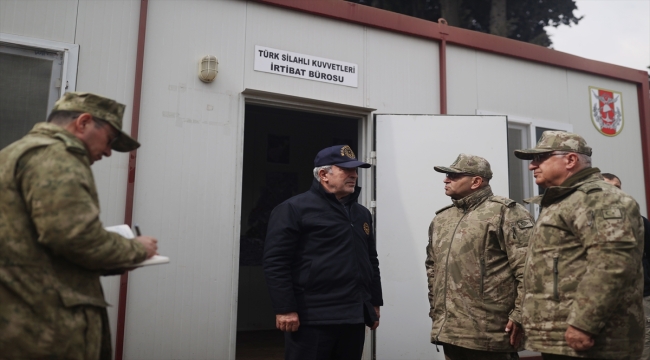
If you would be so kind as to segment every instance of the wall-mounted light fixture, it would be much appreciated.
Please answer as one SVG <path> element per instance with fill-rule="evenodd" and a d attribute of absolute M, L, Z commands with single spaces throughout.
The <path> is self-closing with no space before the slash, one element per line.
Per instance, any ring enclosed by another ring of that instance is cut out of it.
<path fill-rule="evenodd" d="M 204 82 L 209 83 L 213 81 L 216 77 L 218 72 L 217 68 L 218 64 L 217 58 L 212 55 L 205 55 L 199 63 L 199 79 Z"/>

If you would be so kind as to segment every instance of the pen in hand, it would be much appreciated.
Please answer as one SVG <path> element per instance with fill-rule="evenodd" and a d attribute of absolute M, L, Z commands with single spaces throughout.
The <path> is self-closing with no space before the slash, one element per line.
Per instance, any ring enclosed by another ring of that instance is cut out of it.
<path fill-rule="evenodd" d="M 157 249 L 157 239 L 153 238 L 147 236 L 143 238 L 141 238 L 142 235 L 139 226 L 136 224 L 134 225 L 135 231 L 139 241 L 147 248 L 148 258 L 158 254 Z"/>

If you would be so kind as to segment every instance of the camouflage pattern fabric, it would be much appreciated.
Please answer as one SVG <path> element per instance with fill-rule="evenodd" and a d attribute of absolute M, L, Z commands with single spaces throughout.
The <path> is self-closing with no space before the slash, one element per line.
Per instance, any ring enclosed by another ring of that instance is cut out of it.
<path fill-rule="evenodd" d="M 547 188 L 541 202 L 542 210 L 530 239 L 524 277 L 525 291 L 522 322 L 525 332 L 525 348 L 531 350 L 576 357 L 617 359 L 638 358 L 642 353 L 644 330 L 644 314 L 642 304 L 643 278 L 641 259 L 643 248 L 643 226 L 638 205 L 632 198 L 617 188 L 604 182 L 598 168 L 587 168 L 567 179 L 561 186 Z M 567 345 L 564 336 L 568 324 L 594 335 L 595 344 L 589 351 L 577 352 Z"/>
<path fill-rule="evenodd" d="M 588 146 L 584 138 L 580 135 L 563 131 L 548 130 L 543 132 L 535 148 L 515 150 L 514 155 L 521 159 L 528 160 L 532 160 L 535 155 L 555 151 L 574 152 L 591 156 L 592 152 L 592 148 Z"/>
<path fill-rule="evenodd" d="M 491 187 L 487 186 L 459 200 L 453 200 L 453 204 L 438 211 L 429 228 L 429 240 L 425 265 L 428 277 L 430 312 L 432 322 L 431 342 L 442 342 L 471 349 L 501 352 L 517 351 L 509 344 L 509 336 L 504 330 L 509 319 L 519 323 L 521 314 L 520 307 L 523 294 L 523 268 L 529 236 L 533 227 L 533 219 L 524 207 L 509 199 L 492 195 Z"/>
<path fill-rule="evenodd" d="M 87 153 L 83 143 L 61 127 L 52 124 L 40 123 L 25 137 L 0 151 L 0 359 L 48 358 L 57 359 L 110 359 L 110 335 L 107 324 L 103 324 L 106 306 L 99 278 L 105 270 L 128 267 L 147 258 L 145 248 L 140 244 L 104 230 L 99 218 L 99 203 Z"/>
<path fill-rule="evenodd" d="M 111 145 L 113 150 L 121 152 L 128 152 L 136 149 L 141 146 L 136 140 L 131 137 L 122 130 L 122 124 L 125 105 L 119 103 L 111 99 L 94 94 L 85 92 L 66 92 L 54 105 L 52 112 L 61 111 L 70 111 L 91 114 L 94 118 L 101 119 L 120 132 L 120 134 Z"/>
<path fill-rule="evenodd" d="M 435 171 L 443 173 L 458 173 L 456 174 L 465 173 L 480 176 L 487 179 L 491 179 L 493 175 L 489 162 L 484 158 L 473 155 L 461 153 L 449 167 L 439 166 L 434 166 Z"/>

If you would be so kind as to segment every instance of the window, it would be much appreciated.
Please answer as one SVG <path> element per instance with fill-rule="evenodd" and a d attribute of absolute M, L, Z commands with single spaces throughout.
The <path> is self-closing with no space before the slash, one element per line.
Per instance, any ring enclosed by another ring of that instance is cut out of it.
<path fill-rule="evenodd" d="M 0 149 L 21 138 L 25 134 L 38 122 L 44 121 L 58 98 L 66 91 L 74 91 L 76 80 L 76 71 L 79 45 L 61 43 L 6 34 L 0 34 L 0 112 L 3 116 L 0 120 Z"/>
<path fill-rule="evenodd" d="M 534 147 L 544 131 L 549 130 L 573 131 L 573 124 L 545 120 L 533 119 L 510 115 L 505 114 L 508 116 L 508 136 L 509 194 L 510 198 L 525 206 L 536 219 L 539 213 L 539 206 L 530 204 L 524 204 L 522 200 L 543 194 L 544 189 L 536 185 L 532 174 L 528 169 L 529 161 L 520 159 L 514 156 L 514 150 Z M 477 110 L 477 115 L 505 115 L 496 112 Z"/>

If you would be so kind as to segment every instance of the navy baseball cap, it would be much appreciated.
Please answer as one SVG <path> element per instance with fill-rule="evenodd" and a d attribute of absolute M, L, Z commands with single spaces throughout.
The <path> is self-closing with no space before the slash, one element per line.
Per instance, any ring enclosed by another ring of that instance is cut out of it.
<path fill-rule="evenodd" d="M 314 160 L 314 166 L 317 167 L 331 165 L 336 165 L 343 168 L 357 168 L 355 167 L 368 168 L 372 166 L 364 162 L 358 161 L 352 149 L 347 145 L 334 145 L 336 146 L 329 147 L 319 151 Z"/>

